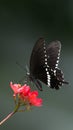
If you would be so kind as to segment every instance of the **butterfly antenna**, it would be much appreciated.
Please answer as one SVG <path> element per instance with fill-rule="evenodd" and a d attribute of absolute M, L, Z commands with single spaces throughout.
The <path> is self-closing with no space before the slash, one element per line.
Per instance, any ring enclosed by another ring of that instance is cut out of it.
<path fill-rule="evenodd" d="M 21 84 L 25 77 L 25 82 L 26 84 L 29 80 L 29 75 L 30 75 L 28 66 L 26 65 L 25 69 L 20 63 L 16 62 L 16 63 L 20 68 L 26 72 L 26 75 L 19 81 Z"/>
<path fill-rule="evenodd" d="M 20 68 L 26 72 L 27 71 L 20 63 L 16 62 L 16 63 Z"/>

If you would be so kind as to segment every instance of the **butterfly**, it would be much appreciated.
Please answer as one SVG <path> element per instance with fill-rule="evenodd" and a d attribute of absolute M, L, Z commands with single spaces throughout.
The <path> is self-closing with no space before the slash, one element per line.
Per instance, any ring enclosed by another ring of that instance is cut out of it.
<path fill-rule="evenodd" d="M 29 67 L 29 71 L 28 75 L 31 81 L 34 82 L 34 83 L 39 90 L 41 91 L 43 90 L 42 87 L 41 81 L 42 82 L 48 86 L 48 87 L 58 89 L 64 84 L 68 84 L 69 83 L 64 80 L 64 75 L 63 73 L 58 67 L 59 60 L 60 56 L 61 46 L 61 42 L 56 40 L 57 41 L 52 41 L 51 43 L 47 44 L 44 39 L 45 38 L 39 38 L 35 44 L 32 50 L 32 52 L 30 58 Z"/>

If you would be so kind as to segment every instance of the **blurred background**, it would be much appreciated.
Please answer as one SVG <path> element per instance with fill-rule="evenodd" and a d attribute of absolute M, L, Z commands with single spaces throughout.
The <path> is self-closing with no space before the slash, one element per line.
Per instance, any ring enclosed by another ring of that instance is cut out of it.
<path fill-rule="evenodd" d="M 13 97 L 12 98 L 13 93 L 9 86 L 9 82 L 12 81 L 16 83 L 25 76 L 25 71 L 19 67 L 16 63 L 18 61 L 25 68 L 26 65 L 29 65 L 29 61 L 32 49 L 36 41 L 39 37 L 43 36 L 48 43 L 51 41 L 56 40 L 60 40 L 62 43 L 62 48 L 60 61 L 59 66 L 64 72 L 65 78 L 71 84 L 67 85 L 64 85 L 59 91 L 53 90 L 43 85 L 43 92 L 39 92 L 39 96 L 44 99 L 43 100 L 43 106 L 40 108 L 34 108 L 31 112 L 19 113 L 16 114 L 10 119 L 1 126 L 0 125 L 0 130 L 16 129 L 21 130 L 19 129 L 34 130 L 73 130 L 73 1 L 71 0 L 25 0 L 17 1 L 11 0 L 13 1 L 6 0 L 8 1 L 3 0 L 0 4 L 0 120 L 1 120 L 8 114 L 12 111 L 13 111 L 14 106 Z M 35 89 L 37 89 L 36 86 Z"/>

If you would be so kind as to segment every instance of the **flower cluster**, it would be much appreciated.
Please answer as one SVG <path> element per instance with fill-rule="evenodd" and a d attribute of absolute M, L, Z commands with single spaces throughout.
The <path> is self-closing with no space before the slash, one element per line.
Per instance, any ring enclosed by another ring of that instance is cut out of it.
<path fill-rule="evenodd" d="M 11 82 L 10 81 L 10 86 L 14 92 L 13 96 L 16 98 L 17 95 L 21 105 L 22 103 L 22 102 L 27 105 L 33 106 L 37 106 L 38 107 L 42 105 L 42 99 L 37 97 L 38 95 L 38 91 L 31 91 L 30 87 L 25 84 L 22 86 L 20 85 L 22 84 L 14 84 Z"/>
<path fill-rule="evenodd" d="M 25 84 L 24 85 L 18 84 L 14 84 L 11 82 L 10 81 L 10 86 L 14 93 L 13 95 L 15 103 L 15 107 L 14 111 L 13 111 L 9 114 L 1 121 L 0 120 L 0 125 L 1 125 L 15 114 L 16 112 L 21 111 L 29 110 L 31 107 L 31 106 L 35 106 L 40 107 L 42 104 L 42 99 L 40 98 L 38 98 L 38 91 L 31 91 L 31 90 L 30 86 L 29 86 Z M 22 106 L 24 106 L 24 109 L 23 110 L 19 110 L 19 108 Z"/>

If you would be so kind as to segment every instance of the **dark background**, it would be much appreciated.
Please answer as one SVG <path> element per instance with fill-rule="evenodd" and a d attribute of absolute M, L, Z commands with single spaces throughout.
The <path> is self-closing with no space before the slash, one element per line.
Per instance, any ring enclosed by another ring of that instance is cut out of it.
<path fill-rule="evenodd" d="M 60 62 L 59 66 L 63 70 L 65 75 L 65 79 L 69 81 L 70 85 L 64 85 L 59 91 L 53 90 L 52 90 L 44 85 L 43 86 L 44 91 L 43 92 L 39 92 L 40 97 L 43 98 L 43 107 L 39 108 L 34 108 L 31 112 L 19 113 L 18 113 L 9 120 L 4 124 L 2 125 L 0 129 L 3 130 L 14 129 L 14 130 L 18 129 L 18 130 L 22 129 L 29 130 L 61 130 L 73 130 L 73 1 L 71 0 L 35 0 L 7 1 L 3 0 L 5 1 L 0 2 L 0 120 L 1 120 L 9 113 L 13 110 L 14 106 L 14 104 L 12 96 L 13 95 L 12 91 L 9 86 L 9 82 L 12 81 L 16 83 L 21 79 L 22 79 L 25 74 L 24 70 L 19 67 L 16 63 L 17 60 L 21 65 L 25 66 L 29 64 L 29 60 L 30 56 L 33 46 L 38 38 L 42 36 L 45 38 L 48 43 L 53 40 L 60 40 L 62 43 L 62 48 Z"/>

